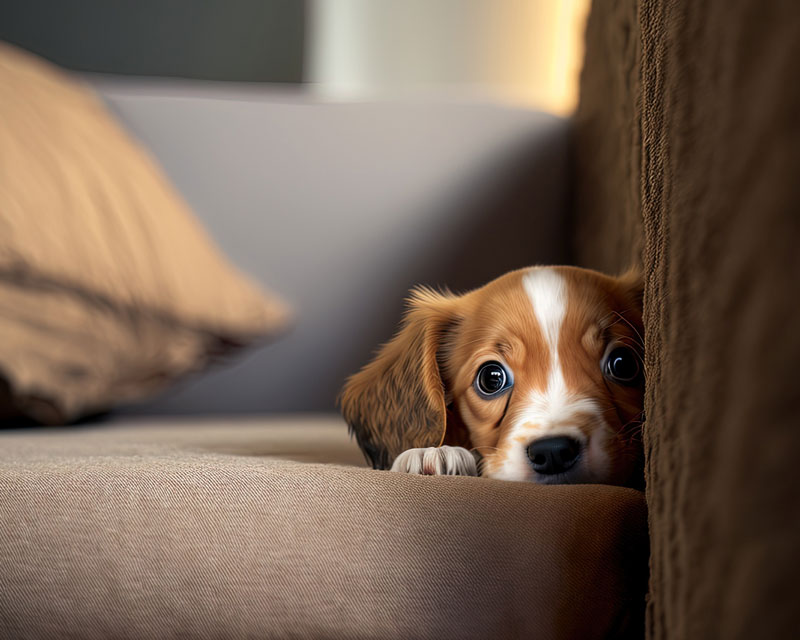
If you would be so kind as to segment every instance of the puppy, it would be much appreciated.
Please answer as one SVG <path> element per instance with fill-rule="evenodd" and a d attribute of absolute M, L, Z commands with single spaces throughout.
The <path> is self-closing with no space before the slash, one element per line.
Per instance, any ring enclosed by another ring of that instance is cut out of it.
<path fill-rule="evenodd" d="M 349 378 L 340 397 L 343 414 L 365 455 L 375 468 L 411 473 L 481 475 L 491 478 L 542 483 L 599 483 L 640 486 L 642 473 L 643 363 L 642 284 L 635 271 L 616 278 L 576 267 L 533 267 L 511 272 L 463 296 L 436 292 L 426 288 L 413 289 L 401 329 L 360 372 Z"/>

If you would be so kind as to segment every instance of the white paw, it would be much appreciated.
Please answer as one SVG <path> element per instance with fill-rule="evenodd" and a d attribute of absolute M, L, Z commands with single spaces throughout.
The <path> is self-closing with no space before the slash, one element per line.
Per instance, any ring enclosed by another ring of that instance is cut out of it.
<path fill-rule="evenodd" d="M 464 448 L 444 445 L 440 447 L 416 448 L 404 451 L 396 458 L 392 466 L 391 471 L 413 474 L 430 475 L 462 475 L 475 476 L 479 475 L 475 458 L 471 452 Z"/>

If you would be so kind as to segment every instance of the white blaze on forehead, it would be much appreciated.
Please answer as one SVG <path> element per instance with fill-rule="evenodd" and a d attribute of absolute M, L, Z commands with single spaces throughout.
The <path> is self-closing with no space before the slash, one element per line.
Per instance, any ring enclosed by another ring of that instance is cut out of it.
<path fill-rule="evenodd" d="M 567 391 L 558 354 L 559 335 L 566 314 L 567 302 L 567 288 L 563 276 L 551 269 L 534 269 L 524 276 L 523 284 L 532 306 L 549 353 L 540 355 L 548 358 L 548 379 L 547 388 L 544 393 L 536 392 L 532 396 L 530 409 L 542 418 L 546 418 L 548 413 L 552 412 L 556 405 L 563 404 L 566 399 Z"/>
<path fill-rule="evenodd" d="M 557 364 L 558 358 L 557 348 L 560 329 L 566 314 L 567 300 L 567 290 L 566 283 L 561 275 L 552 269 L 545 268 L 532 270 L 523 277 L 523 286 L 530 300 L 539 325 L 552 356 L 552 364 Z"/>
<path fill-rule="evenodd" d="M 548 376 L 546 389 L 531 391 L 507 436 L 514 444 L 499 468 L 492 470 L 491 477 L 520 480 L 532 479 L 535 475 L 527 459 L 527 443 L 539 438 L 566 435 L 585 444 L 587 438 L 573 423 L 580 414 L 595 414 L 599 424 L 604 426 L 600 406 L 594 399 L 577 395 L 568 389 L 563 374 L 558 352 L 560 332 L 566 315 L 568 297 L 567 284 L 562 275 L 549 267 L 530 270 L 523 278 L 523 285 L 532 305 L 533 310 L 547 347 L 547 352 L 539 357 L 548 358 Z M 605 466 L 604 453 L 591 444 L 588 457 L 594 459 L 588 464 L 601 468 Z M 585 469 L 589 473 L 595 470 Z"/>

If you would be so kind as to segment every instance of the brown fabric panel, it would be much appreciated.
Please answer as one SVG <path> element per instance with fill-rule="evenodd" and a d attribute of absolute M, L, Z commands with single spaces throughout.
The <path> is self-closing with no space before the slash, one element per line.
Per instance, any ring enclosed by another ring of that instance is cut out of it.
<path fill-rule="evenodd" d="M 573 248 L 577 261 L 580 265 L 610 273 L 619 273 L 640 261 L 642 226 L 640 210 L 640 140 L 638 104 L 636 97 L 639 84 L 640 48 L 636 0 L 594 2 L 586 27 L 586 55 L 581 75 L 581 98 L 574 119 L 575 152 L 573 161 L 575 180 Z"/>
<path fill-rule="evenodd" d="M 652 0 L 639 3 L 638 54 L 617 38 L 620 10 L 629 21 L 637 14 L 629 2 L 596 1 L 587 36 L 587 56 L 578 121 L 578 188 L 579 258 L 592 266 L 613 269 L 621 247 L 635 247 L 630 230 L 640 225 L 644 237 L 645 307 L 648 379 L 645 434 L 647 487 L 652 549 L 648 638 L 790 638 L 800 629 L 797 577 L 800 566 L 800 489 L 795 470 L 800 444 L 800 391 L 795 370 L 800 359 L 800 308 L 796 296 L 800 272 L 800 117 L 800 87 L 796 79 L 800 48 L 800 6 L 795 2 Z M 641 210 L 635 209 L 621 167 L 634 162 L 630 176 L 640 176 Z M 619 141 L 638 129 L 641 142 L 625 147 Z M 604 143 L 623 158 L 597 151 Z M 624 214 L 613 210 L 614 198 L 623 203 Z M 639 74 L 628 71 L 639 55 Z M 587 169 L 596 157 L 602 164 Z"/>
<path fill-rule="evenodd" d="M 653 540 L 650 637 L 790 638 L 800 631 L 797 578 L 800 567 L 800 487 L 795 474 L 800 447 L 800 386 L 797 381 L 797 364 L 800 360 L 800 308 L 796 297 L 800 271 L 800 87 L 796 76 L 800 55 L 800 4 L 779 2 L 709 0 L 705 2 L 644 2 L 642 11 L 643 83 L 650 90 L 641 125 L 645 142 L 643 186 L 646 236 L 648 355 L 651 377 L 647 403 L 648 491 Z"/>
<path fill-rule="evenodd" d="M 326 424 L 234 422 L 216 425 L 133 425 L 121 428 L 0 433 L 0 594 L 0 637 L 160 638 L 165 637 L 220 638 L 613 638 L 627 615 L 643 612 L 647 542 L 644 496 L 634 490 L 603 486 L 548 487 L 464 477 L 424 477 L 321 464 L 306 464 L 264 456 L 303 451 L 301 430 L 309 428 L 307 448 L 313 452 L 319 442 L 347 444 L 357 453 L 340 418 Z M 641 637 L 641 627 L 633 626 L 626 637 Z"/>

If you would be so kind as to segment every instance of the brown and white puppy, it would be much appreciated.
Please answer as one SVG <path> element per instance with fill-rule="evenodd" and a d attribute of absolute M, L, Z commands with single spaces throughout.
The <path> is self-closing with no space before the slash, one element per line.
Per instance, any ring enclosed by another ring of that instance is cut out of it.
<path fill-rule="evenodd" d="M 419 288 L 410 295 L 408 310 L 398 334 L 381 348 L 375 359 L 347 381 L 340 398 L 344 416 L 373 467 L 411 473 L 481 475 L 493 478 L 543 483 L 602 483 L 639 486 L 642 467 L 641 430 L 644 380 L 643 367 L 642 286 L 634 271 L 617 278 L 574 267 L 533 267 L 509 273 L 462 296 Z"/>

